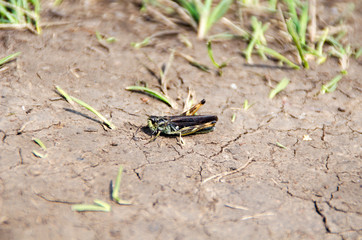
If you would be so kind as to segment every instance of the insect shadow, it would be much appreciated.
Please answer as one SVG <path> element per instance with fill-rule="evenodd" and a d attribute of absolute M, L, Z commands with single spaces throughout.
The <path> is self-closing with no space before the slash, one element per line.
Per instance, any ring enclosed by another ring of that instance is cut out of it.
<path fill-rule="evenodd" d="M 147 126 L 144 126 L 140 127 L 140 129 L 141 131 L 149 136 L 152 136 L 153 134 L 152 130 Z"/>

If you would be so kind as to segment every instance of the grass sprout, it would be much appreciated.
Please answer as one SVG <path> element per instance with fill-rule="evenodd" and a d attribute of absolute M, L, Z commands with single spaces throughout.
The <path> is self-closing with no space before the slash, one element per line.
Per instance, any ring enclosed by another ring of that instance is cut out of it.
<path fill-rule="evenodd" d="M 37 144 L 44 150 L 46 150 L 47 149 L 45 145 L 41 140 L 37 138 L 33 138 L 32 140 Z"/>
<path fill-rule="evenodd" d="M 286 22 L 288 31 L 289 32 L 298 51 L 300 57 L 302 61 L 302 64 L 304 68 L 309 69 L 309 65 L 308 62 L 305 57 L 304 51 L 302 48 L 302 43 L 300 38 L 296 31 L 295 25 L 292 19 L 288 19 Z"/>
<path fill-rule="evenodd" d="M 164 102 L 171 107 L 174 107 L 168 99 L 167 97 L 160 93 L 156 91 L 146 87 L 138 86 L 129 86 L 125 88 L 127 89 L 125 90 L 132 91 L 143 92 L 148 94 Z"/>
<path fill-rule="evenodd" d="M 1 59 L 0 60 L 0 66 L 12 60 L 21 54 L 21 52 L 18 52 L 11 54 Z"/>
<path fill-rule="evenodd" d="M 191 17 L 198 25 L 198 39 L 204 39 L 211 28 L 221 17 L 223 17 L 229 8 L 233 0 L 221 0 L 213 9 L 212 6 L 213 0 L 205 0 L 204 3 L 200 0 L 177 0 L 180 6 L 184 8 Z"/>
<path fill-rule="evenodd" d="M 320 64 L 325 62 L 327 58 L 323 52 L 323 47 L 326 40 L 328 36 L 329 30 L 327 27 L 323 32 L 323 33 L 319 40 L 317 44 L 317 47 L 316 52 L 318 57 L 317 63 Z"/>
<path fill-rule="evenodd" d="M 283 78 L 277 85 L 275 88 L 270 91 L 269 95 L 269 99 L 273 99 L 277 94 L 286 88 L 289 83 L 290 82 L 288 78 Z"/>
<path fill-rule="evenodd" d="M 111 197 L 112 195 L 112 200 L 113 200 L 119 204 L 122 205 L 130 205 L 131 203 L 131 202 L 124 200 L 120 199 L 119 194 L 121 179 L 123 170 L 123 166 L 120 166 L 117 177 L 115 183 L 114 187 L 112 188 L 112 192 Z"/>
<path fill-rule="evenodd" d="M 322 94 L 334 92 L 336 89 L 338 85 L 338 82 L 342 79 L 343 75 L 341 74 L 339 74 L 336 76 L 330 81 L 325 85 L 322 85 L 320 93 Z"/>
<path fill-rule="evenodd" d="M 132 42 L 131 45 L 133 47 L 136 49 L 139 49 L 148 45 L 149 45 L 150 42 L 152 37 L 150 36 L 148 37 L 146 37 L 143 41 L 139 42 Z"/>
<path fill-rule="evenodd" d="M 236 113 L 233 113 L 231 120 L 232 123 L 234 123 L 236 118 Z"/>
<path fill-rule="evenodd" d="M 72 105 L 74 105 L 74 103 L 70 95 L 69 95 L 62 89 L 58 86 L 55 86 L 56 89 L 61 96 L 65 98 L 66 101 Z"/>
<path fill-rule="evenodd" d="M 70 103 L 75 102 L 93 113 L 98 117 L 99 117 L 104 124 L 111 129 L 116 129 L 116 126 L 114 125 L 109 121 L 102 115 L 96 110 L 92 107 L 83 101 L 69 95 L 63 90 L 58 86 L 55 87 L 58 93 L 63 97 Z"/>
<path fill-rule="evenodd" d="M 254 105 L 255 104 L 249 104 L 248 100 L 246 99 L 244 100 L 243 109 L 246 111 Z"/>
<path fill-rule="evenodd" d="M 47 149 L 45 145 L 41 140 L 37 138 L 33 138 L 32 140 L 42 148 L 42 150 L 46 151 Z M 34 150 L 32 152 L 34 156 L 38 157 L 39 158 L 45 158 L 47 157 L 47 153 L 45 154 L 39 153 L 38 151 Z"/>
<path fill-rule="evenodd" d="M 286 3 L 289 10 L 289 14 L 295 27 L 296 31 L 296 33 L 300 41 L 300 43 L 303 47 L 306 43 L 306 33 L 308 22 L 308 2 L 304 2 L 293 0 L 284 0 L 285 4 Z M 292 35 L 293 39 L 295 38 Z M 300 12 L 299 16 L 298 12 Z"/>
<path fill-rule="evenodd" d="M 175 50 L 175 54 L 176 54 L 181 57 L 185 59 L 187 61 L 193 66 L 205 72 L 209 72 L 209 67 L 199 62 L 189 55 L 176 51 Z"/>
<path fill-rule="evenodd" d="M 282 62 L 286 63 L 289 66 L 295 69 L 300 69 L 300 67 L 292 62 L 288 59 L 276 51 L 272 49 L 262 45 L 257 44 L 256 47 L 258 49 L 262 52 L 275 58 Z"/>
<path fill-rule="evenodd" d="M 46 158 L 47 156 L 47 154 L 43 154 L 38 152 L 39 151 L 33 150 L 32 152 L 35 157 L 42 158 Z"/>
<path fill-rule="evenodd" d="M 97 211 L 110 212 L 111 210 L 111 206 L 107 203 L 100 200 L 94 200 L 94 203 L 96 204 L 75 204 L 71 206 L 72 211 L 82 212 L 87 211 Z"/>
<path fill-rule="evenodd" d="M 276 146 L 281 147 L 279 148 L 287 149 L 287 147 L 286 147 L 282 144 L 278 142 L 276 142 Z"/>
<path fill-rule="evenodd" d="M 220 64 L 217 63 L 214 58 L 213 54 L 211 41 L 208 41 L 207 44 L 208 55 L 209 55 L 211 61 L 214 65 L 215 66 L 218 68 L 219 74 L 220 75 L 222 75 L 222 68 L 226 67 L 228 63 L 224 62 Z"/>
<path fill-rule="evenodd" d="M 11 28 L 18 29 L 27 28 L 33 32 L 40 34 L 41 33 L 40 20 L 40 0 L 20 0 L 14 1 L 16 0 L 6 1 L 0 0 L 0 28 Z"/>
<path fill-rule="evenodd" d="M 351 47 L 352 46 L 348 45 L 345 47 L 344 47 L 341 45 L 333 45 L 328 52 L 331 55 L 338 58 L 341 66 L 342 72 L 345 73 L 347 72 L 347 69 L 349 65 L 349 57 L 350 57 L 352 53 Z"/>
<path fill-rule="evenodd" d="M 116 41 L 116 38 L 114 37 L 108 37 L 103 34 L 102 34 L 98 31 L 95 32 L 95 33 L 97 40 L 101 43 L 112 43 Z"/>
<path fill-rule="evenodd" d="M 268 28 L 270 24 L 268 23 L 267 23 L 263 25 L 262 22 L 258 21 L 256 17 L 254 15 L 251 19 L 251 23 L 253 30 L 252 36 L 247 47 L 244 52 L 245 57 L 247 62 L 250 63 L 252 63 L 251 55 L 254 48 L 256 44 L 262 45 L 266 45 L 267 44 L 264 36 L 264 33 Z M 260 51 L 259 54 L 260 52 L 263 57 L 263 55 Z"/>

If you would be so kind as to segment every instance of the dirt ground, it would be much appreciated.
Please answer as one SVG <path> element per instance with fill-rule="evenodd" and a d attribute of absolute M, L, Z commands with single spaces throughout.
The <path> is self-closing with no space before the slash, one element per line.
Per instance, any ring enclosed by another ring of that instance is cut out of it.
<path fill-rule="evenodd" d="M 125 91 L 125 87 L 145 82 L 150 88 L 158 89 L 159 82 L 146 68 L 155 71 L 169 60 L 169 48 L 177 49 L 212 67 L 204 42 L 197 40 L 196 33 L 186 26 L 181 26 L 176 30 L 187 36 L 194 46 L 188 50 L 176 35 L 159 37 L 149 46 L 136 50 L 129 45 L 157 32 L 171 29 L 139 12 L 139 6 L 128 1 L 92 3 L 66 1 L 59 7 L 43 4 L 43 21 L 66 23 L 42 29 L 42 35 L 38 36 L 27 31 L 0 30 L 0 47 L 1 57 L 17 51 L 23 52 L 18 58 L 5 66 L 0 73 L 0 239 L 289 239 L 362 239 L 361 149 L 362 137 L 362 76 L 361 60 L 351 59 L 348 74 L 341 80 L 336 91 L 330 94 L 317 95 L 321 86 L 335 76 L 340 68 L 336 59 L 330 59 L 323 65 L 312 65 L 310 70 L 293 70 L 279 67 L 274 61 L 264 61 L 253 55 L 254 65 L 247 65 L 241 53 L 247 44 L 237 40 L 221 42 L 213 45 L 215 56 L 219 61 L 232 60 L 221 76 L 200 71 L 179 57 L 175 57 L 169 76 L 168 95 L 179 105 L 176 110 L 153 98 L 139 93 Z M 137 128 L 146 126 L 147 115 L 167 115 L 181 113 L 190 88 L 194 92 L 196 100 L 206 99 L 206 104 L 200 110 L 200 114 L 216 114 L 219 119 L 214 132 L 184 137 L 185 143 L 182 147 L 176 138 L 160 136 L 155 142 L 147 144 L 151 136 Z M 54 93 L 54 85 L 58 85 L 72 95 L 88 103 L 107 117 L 117 126 L 116 130 L 105 130 L 91 113 L 80 107 L 73 107 Z M 362 4 L 356 0 L 355 14 L 348 17 L 349 42 L 361 46 Z M 122 198 L 133 202 L 131 206 L 121 206 L 109 200 L 109 182 L 115 180 L 120 164 L 124 167 L 120 193 Z M 72 212 L 71 205 L 75 203 L 92 203 L 96 198 L 112 204 L 112 212 Z M 347 1 L 321 1 L 319 17 L 327 23 L 334 17 L 328 13 L 347 5 Z M 284 76 L 292 80 L 287 88 L 271 101 L 267 94 Z M 106 49 L 99 44 L 93 33 L 97 30 L 118 40 Z M 42 140 L 48 148 L 46 158 L 36 158 L 31 151 L 40 149 L 31 139 L 35 137 Z M 248 111 L 241 110 L 245 98 L 253 105 Z M 212 31 L 225 30 L 222 25 L 217 25 Z M 226 172 L 234 173 L 210 179 Z M 234 112 L 237 118 L 232 124 L 231 119 Z M 283 144 L 286 149 L 276 146 L 277 142 Z"/>

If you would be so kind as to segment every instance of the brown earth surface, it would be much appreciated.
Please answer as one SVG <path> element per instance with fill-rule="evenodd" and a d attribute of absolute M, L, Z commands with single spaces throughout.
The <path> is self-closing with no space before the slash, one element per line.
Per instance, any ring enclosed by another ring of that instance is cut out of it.
<path fill-rule="evenodd" d="M 187 49 L 175 34 L 157 37 L 149 46 L 136 50 L 130 44 L 158 32 L 172 29 L 140 12 L 137 4 L 126 2 L 104 2 L 92 3 L 65 1 L 59 8 L 47 3 L 43 3 L 43 22 L 65 23 L 44 28 L 40 36 L 25 31 L 1 30 L 0 57 L 19 51 L 23 52 L 17 59 L 5 65 L 0 73 L 0 239 L 306 239 L 362 239 L 361 149 L 362 137 L 361 61 L 351 58 L 348 73 L 340 82 L 336 91 L 330 94 L 318 95 L 320 88 L 337 74 L 340 68 L 337 60 L 330 57 L 324 65 L 313 64 L 309 70 L 295 70 L 278 67 L 277 63 L 253 55 L 254 65 L 247 65 L 240 52 L 246 47 L 246 42 L 237 40 L 214 43 L 213 48 L 217 61 L 231 60 L 220 77 L 213 70 L 209 73 L 203 72 L 187 63 L 183 58 L 176 56 L 169 73 L 168 96 L 176 102 L 178 109 L 172 109 L 162 102 L 143 94 L 125 91 L 125 87 L 145 82 L 150 88 L 158 89 L 159 83 L 147 68 L 158 74 L 160 66 L 167 62 L 172 48 L 191 55 L 211 67 L 204 41 L 197 40 L 196 33 L 186 26 L 178 26 L 177 31 L 188 37 L 193 45 L 193 49 Z M 195 101 L 206 98 L 206 104 L 199 110 L 201 114 L 215 114 L 220 118 L 213 133 L 186 136 L 184 145 L 179 144 L 177 138 L 161 136 L 149 144 L 150 135 L 138 128 L 146 126 L 147 115 L 169 115 L 181 113 L 189 91 L 194 91 Z M 55 93 L 53 85 L 58 85 L 72 95 L 85 101 L 107 117 L 117 126 L 117 130 L 105 130 L 93 114 L 78 106 L 73 107 Z M 348 41 L 354 46 L 361 45 L 362 1 L 354 1 L 357 9 L 347 19 L 349 30 Z M 347 6 L 348 1 L 321 1 L 319 5 L 319 20 L 325 25 L 332 23 L 335 16 Z M 109 200 L 109 182 L 115 179 L 120 165 L 124 167 L 120 193 L 122 198 L 133 202 L 131 206 L 121 206 Z M 96 198 L 112 204 L 112 212 L 72 212 L 71 205 L 75 203 L 92 203 Z M 292 80 L 287 88 L 272 100 L 268 99 L 269 90 L 285 76 Z M 42 140 L 48 148 L 46 158 L 36 158 L 31 151 L 40 149 L 31 139 L 35 137 Z M 97 30 L 118 40 L 104 47 L 99 44 L 93 33 Z M 248 111 L 241 110 L 245 98 L 253 105 Z M 226 31 L 225 27 L 218 23 L 211 33 Z M 267 32 L 267 37 L 278 36 L 272 29 Z M 236 118 L 232 124 L 231 117 L 235 112 Z M 276 146 L 277 141 L 287 149 Z"/>

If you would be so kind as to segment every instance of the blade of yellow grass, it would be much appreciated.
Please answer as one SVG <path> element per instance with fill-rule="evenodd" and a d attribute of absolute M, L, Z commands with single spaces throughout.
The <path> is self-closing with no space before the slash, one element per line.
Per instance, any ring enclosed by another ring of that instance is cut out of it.
<path fill-rule="evenodd" d="M 15 58 L 21 54 L 21 52 L 17 52 L 12 54 L 11 54 L 1 59 L 0 60 L 0 66 L 10 61 Z"/>
<path fill-rule="evenodd" d="M 121 179 L 123 170 L 123 166 L 120 166 L 117 177 L 115 183 L 115 184 L 112 191 L 112 199 L 116 202 L 121 205 L 128 205 L 133 204 L 129 201 L 128 201 L 120 199 L 119 194 Z"/>
<path fill-rule="evenodd" d="M 94 200 L 94 203 L 96 204 L 75 204 L 71 206 L 72 211 L 76 211 L 80 212 L 87 211 L 97 211 L 110 212 L 111 210 L 111 206 L 107 203 L 100 200 Z"/>
<path fill-rule="evenodd" d="M 83 101 L 69 95 L 63 90 L 58 86 L 56 86 L 56 89 L 61 96 L 62 96 L 70 103 L 74 101 L 75 102 L 92 112 L 98 117 L 102 120 L 103 123 L 107 125 L 110 129 L 116 129 L 116 126 L 114 125 L 109 121 L 102 115 L 96 110 L 92 107 Z"/>

